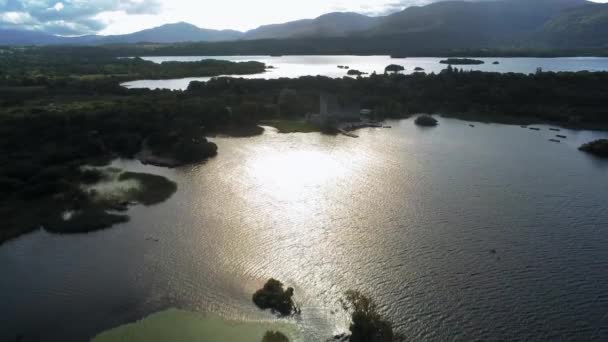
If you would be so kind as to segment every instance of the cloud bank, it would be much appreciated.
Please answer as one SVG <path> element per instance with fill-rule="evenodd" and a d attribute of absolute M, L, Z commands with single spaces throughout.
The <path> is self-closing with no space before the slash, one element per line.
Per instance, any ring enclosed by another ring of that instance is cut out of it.
<path fill-rule="evenodd" d="M 248 30 L 262 25 L 315 17 L 332 11 L 355 12 L 373 16 L 387 15 L 411 6 L 421 6 L 444 0 L 254 0 L 76 0 L 0 0 L 0 29 L 32 30 L 61 35 L 79 35 L 96 33 L 107 34 L 124 34 L 172 22 L 186 21 L 203 28 Z M 463 0 L 467 1 L 495 1 L 493 0 Z M 597 2 L 607 2 L 608 0 L 593 0 Z"/>
<path fill-rule="evenodd" d="M 0 0 L 0 28 L 7 29 L 32 30 L 61 35 L 78 35 L 95 33 L 105 28 L 107 24 L 101 17 L 104 13 L 117 12 L 129 15 L 150 14 L 159 14 L 162 9 L 161 2 L 156 0 L 52 0 Z"/>

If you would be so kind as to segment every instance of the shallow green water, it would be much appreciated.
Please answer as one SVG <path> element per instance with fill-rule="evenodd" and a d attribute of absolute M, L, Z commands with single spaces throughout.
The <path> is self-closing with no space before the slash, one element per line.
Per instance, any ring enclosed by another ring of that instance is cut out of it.
<path fill-rule="evenodd" d="M 125 325 L 100 334 L 94 338 L 92 342 L 165 342 L 169 341 L 196 342 L 206 341 L 211 342 L 261 342 L 266 331 L 280 331 L 292 341 L 299 341 L 297 332 L 293 324 L 274 322 L 237 322 L 225 320 L 218 316 L 212 315 L 206 315 L 175 309 L 170 309 L 152 315 L 137 322 Z"/>

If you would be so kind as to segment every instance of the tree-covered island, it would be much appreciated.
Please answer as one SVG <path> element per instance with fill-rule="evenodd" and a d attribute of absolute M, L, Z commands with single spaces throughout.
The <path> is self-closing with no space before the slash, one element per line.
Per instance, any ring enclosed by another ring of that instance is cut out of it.
<path fill-rule="evenodd" d="M 481 60 L 474 59 L 468 58 L 447 58 L 449 59 L 439 61 L 441 64 L 458 65 L 478 65 L 485 64 L 485 62 Z"/>

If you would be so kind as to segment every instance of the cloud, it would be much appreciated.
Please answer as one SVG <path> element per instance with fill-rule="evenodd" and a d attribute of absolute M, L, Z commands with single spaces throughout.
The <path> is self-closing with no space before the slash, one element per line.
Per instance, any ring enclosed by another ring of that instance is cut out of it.
<path fill-rule="evenodd" d="M 20 12 L 12 11 L 13 12 L 8 12 L 0 13 L 0 21 L 8 24 L 15 25 L 19 25 L 30 24 L 34 22 L 34 20 L 28 13 L 24 12 Z"/>
<path fill-rule="evenodd" d="M 446 1 L 450 0 L 390 0 L 389 1 L 371 2 L 353 7 L 348 4 L 342 4 L 338 6 L 332 6 L 332 11 L 337 11 L 342 12 L 347 11 L 351 11 L 370 16 L 382 16 L 401 11 L 407 7 L 428 5 L 435 2 Z M 484 1 L 482 0 L 462 0 L 465 1 Z"/>
<path fill-rule="evenodd" d="M 21 29 L 33 30 L 62 35 L 77 35 L 95 33 L 105 28 L 106 24 L 97 18 L 100 14 L 108 12 L 117 12 L 129 15 L 159 14 L 162 8 L 160 0 L 49 0 L 0 0 L 0 28 Z"/>
<path fill-rule="evenodd" d="M 387 15 L 401 11 L 407 7 L 418 6 L 423 6 L 438 2 L 447 1 L 452 1 L 450 0 L 398 0 L 391 2 L 387 2 L 380 6 L 363 6 L 358 12 L 362 14 L 373 16 L 380 16 Z M 484 1 L 497 1 L 495 0 L 458 0 L 461 1 L 479 2 Z"/>

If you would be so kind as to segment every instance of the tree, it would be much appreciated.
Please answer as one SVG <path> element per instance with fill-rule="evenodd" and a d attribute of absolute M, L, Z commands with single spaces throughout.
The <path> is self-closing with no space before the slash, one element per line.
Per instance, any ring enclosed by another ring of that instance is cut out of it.
<path fill-rule="evenodd" d="M 384 319 L 377 311 L 377 306 L 372 299 L 364 295 L 358 291 L 350 290 L 345 293 L 345 299 L 341 301 L 344 310 L 350 312 L 352 321 L 349 330 L 351 331 L 350 342 L 392 342 L 394 338 L 393 330 L 391 323 Z"/>
<path fill-rule="evenodd" d="M 297 312 L 297 308 L 296 308 L 292 298 L 294 293 L 294 289 L 290 287 L 284 290 L 283 285 L 281 282 L 275 279 L 271 278 L 266 283 L 263 288 L 255 292 L 252 298 L 254 302 L 261 310 L 270 309 L 274 312 L 276 312 L 283 316 L 291 315 L 293 311 Z"/>

